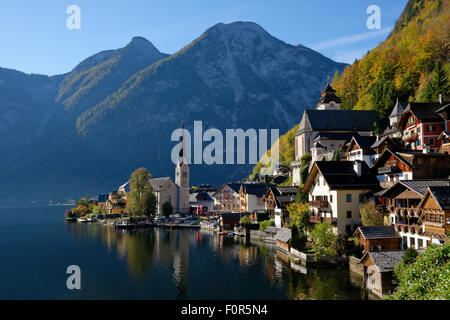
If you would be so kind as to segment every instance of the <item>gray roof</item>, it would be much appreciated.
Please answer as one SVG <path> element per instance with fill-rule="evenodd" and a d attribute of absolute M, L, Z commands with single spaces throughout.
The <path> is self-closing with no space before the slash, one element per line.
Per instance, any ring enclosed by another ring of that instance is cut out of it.
<path fill-rule="evenodd" d="M 313 110 L 309 109 L 304 111 L 303 116 L 298 129 L 297 134 L 300 134 L 306 131 L 344 131 L 351 132 L 364 131 L 368 132 L 373 131 L 374 122 L 378 120 L 376 111 L 358 110 Z"/>
<path fill-rule="evenodd" d="M 365 239 L 381 239 L 392 238 L 396 238 L 400 237 L 398 233 L 395 231 L 393 227 L 389 226 L 362 226 L 358 228 Z"/>
<path fill-rule="evenodd" d="M 446 187 L 450 189 L 449 185 L 450 181 L 449 179 L 425 179 L 421 180 L 401 180 L 397 183 L 399 183 L 423 196 L 426 192 L 428 187 Z"/>
<path fill-rule="evenodd" d="M 149 180 L 150 184 L 154 191 L 158 191 L 160 188 L 161 183 L 163 183 L 167 181 L 171 181 L 169 182 L 173 183 L 172 179 L 169 177 L 162 177 L 160 178 L 153 178 Z"/>
<path fill-rule="evenodd" d="M 290 240 L 291 236 L 291 229 L 283 228 L 278 231 L 279 232 L 275 235 L 274 239 L 277 240 L 287 243 Z"/>
<path fill-rule="evenodd" d="M 266 228 L 265 232 L 268 233 L 278 233 L 281 229 L 281 228 L 270 226 Z"/>
<path fill-rule="evenodd" d="M 448 181 L 446 186 L 435 186 L 429 187 L 430 192 L 435 200 L 441 208 L 443 210 L 450 210 L 450 187 L 448 183 Z"/>
<path fill-rule="evenodd" d="M 408 104 L 408 102 L 398 101 L 398 98 L 396 104 L 394 107 L 389 117 L 394 117 L 402 114 L 407 106 Z"/>
<path fill-rule="evenodd" d="M 399 250 L 394 250 L 390 251 L 372 251 L 365 254 L 361 260 L 364 260 L 367 255 L 369 255 L 379 272 L 386 272 L 393 271 L 394 267 L 398 265 L 402 261 L 403 257 L 405 251 Z"/>

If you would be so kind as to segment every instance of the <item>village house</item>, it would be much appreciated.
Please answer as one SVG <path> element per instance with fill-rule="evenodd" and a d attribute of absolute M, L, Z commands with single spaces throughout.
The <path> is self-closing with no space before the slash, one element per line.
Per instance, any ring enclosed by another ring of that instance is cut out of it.
<path fill-rule="evenodd" d="M 190 193 L 190 213 L 200 215 L 205 215 L 214 210 L 214 201 L 208 192 L 204 191 L 202 191 L 198 192 Z"/>
<path fill-rule="evenodd" d="M 359 245 L 363 253 L 370 251 L 395 250 L 401 250 L 401 239 L 400 235 L 396 232 L 392 226 L 359 226 L 353 236 L 358 238 Z"/>
<path fill-rule="evenodd" d="M 221 230 L 233 230 L 235 226 L 236 227 L 240 225 L 240 219 L 246 215 L 247 214 L 238 213 L 234 212 L 236 213 L 221 213 L 219 219 L 219 223 Z"/>
<path fill-rule="evenodd" d="M 266 195 L 265 193 L 263 200 L 265 201 L 265 209 L 269 215 L 274 216 L 275 224 L 276 227 L 281 228 L 284 224 L 288 222 L 289 218 L 289 214 L 286 208 L 289 204 L 296 201 L 296 196 L 298 189 L 297 187 L 287 186 L 272 186 L 267 189 Z"/>
<path fill-rule="evenodd" d="M 404 180 L 438 178 L 447 178 L 450 174 L 450 156 L 446 154 L 423 151 L 393 151 L 389 149 L 385 149 L 381 155 L 375 161 L 372 167 L 373 172 L 379 176 L 379 179 L 383 188 L 387 188 L 402 180 Z"/>
<path fill-rule="evenodd" d="M 317 134 L 313 141 L 310 153 L 312 158 L 312 162 L 319 161 L 330 161 L 334 159 L 339 151 L 339 148 L 344 148 L 348 141 L 350 141 L 354 134 L 352 133 L 333 133 L 323 132 L 318 134 Z M 338 154 L 337 157 L 341 157 Z"/>
<path fill-rule="evenodd" d="M 225 212 L 240 212 L 241 201 L 240 197 L 240 193 L 241 183 L 226 183 L 220 187 L 212 196 L 214 203 L 214 210 Z"/>
<path fill-rule="evenodd" d="M 110 192 L 107 200 L 105 205 L 106 213 L 107 215 L 116 214 L 125 214 L 126 212 L 126 200 L 121 193 L 117 192 Z"/>
<path fill-rule="evenodd" d="M 355 161 L 321 161 L 315 162 L 304 186 L 303 191 L 308 192 L 311 211 L 310 222 L 317 223 L 328 221 L 333 225 L 336 234 L 352 234 L 357 226 L 361 225 L 360 206 L 364 200 L 364 194 L 370 191 L 379 189 L 379 183 L 365 162 L 357 160 Z"/>
<path fill-rule="evenodd" d="M 291 229 L 285 228 L 283 228 L 278 231 L 274 237 L 274 239 L 276 242 L 276 247 L 288 253 L 290 252 L 290 244 L 289 244 L 291 237 Z"/>
<path fill-rule="evenodd" d="M 445 129 L 446 123 L 438 110 L 442 111 L 445 104 L 438 102 L 426 103 L 410 102 L 405 109 L 399 122 L 399 128 L 402 132 L 403 140 L 407 149 L 414 150 L 422 150 L 426 148 L 433 152 L 438 152 L 440 148 L 440 142 L 438 138 Z"/>
<path fill-rule="evenodd" d="M 376 136 L 366 136 L 354 135 L 351 139 L 347 146 L 346 153 L 347 160 L 352 161 L 357 160 L 364 161 L 370 167 L 371 167 L 376 158 L 376 154 L 372 148 L 372 145 L 376 142 L 377 138 Z"/>
<path fill-rule="evenodd" d="M 448 154 L 450 154 L 450 131 L 443 131 L 439 137 L 437 138 L 440 140 L 441 146 L 441 153 Z"/>
<path fill-rule="evenodd" d="M 430 237 L 432 243 L 443 244 L 449 241 L 450 229 L 450 183 L 445 186 L 429 186 L 426 192 L 418 206 L 418 207 L 422 212 L 421 218 L 424 228 L 424 235 Z"/>
<path fill-rule="evenodd" d="M 382 298 L 386 295 L 392 293 L 393 289 L 394 289 L 392 281 L 394 268 L 403 260 L 404 251 L 400 250 L 390 250 L 386 251 L 367 251 L 363 256 L 360 261 L 364 268 L 363 280 L 366 288 L 379 297 Z"/>
<path fill-rule="evenodd" d="M 375 111 L 353 110 L 340 110 L 340 98 L 336 96 L 336 92 L 328 83 L 321 95 L 321 99 L 317 103 L 315 108 L 304 110 L 302 118 L 297 132 L 295 136 L 295 159 L 291 164 L 293 171 L 293 184 L 297 186 L 300 184 L 300 159 L 306 153 L 310 153 L 313 147 L 317 148 L 319 145 L 314 146 L 314 141 L 319 134 L 322 137 L 319 142 L 321 146 L 326 147 L 326 151 L 332 153 L 343 147 L 345 141 L 352 136 L 345 138 L 341 135 L 351 135 L 355 134 L 364 135 L 370 135 L 374 129 L 374 125 L 377 121 L 377 115 Z M 340 141 L 328 139 L 326 144 L 324 137 L 325 133 L 330 137 Z"/>
<path fill-rule="evenodd" d="M 240 212 L 246 212 L 265 213 L 265 204 L 264 197 L 270 185 L 261 183 L 256 183 L 252 184 L 242 184 L 239 190 L 240 200 Z"/>
<path fill-rule="evenodd" d="M 377 195 L 385 205 L 389 214 L 388 220 L 390 225 L 392 225 L 401 237 L 402 241 L 401 247 L 404 249 L 408 248 L 423 249 L 430 245 L 432 241 L 431 237 L 425 234 L 422 218 L 422 211 L 418 206 L 426 192 L 428 187 L 444 187 L 449 185 L 450 179 L 422 179 L 420 180 L 401 180 L 391 187 L 380 192 Z"/>

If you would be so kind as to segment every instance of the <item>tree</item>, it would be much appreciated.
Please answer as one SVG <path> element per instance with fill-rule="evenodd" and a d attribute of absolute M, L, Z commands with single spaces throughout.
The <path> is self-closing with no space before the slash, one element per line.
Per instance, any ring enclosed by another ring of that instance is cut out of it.
<path fill-rule="evenodd" d="M 294 225 L 295 225 L 301 230 L 306 233 L 306 229 L 309 225 L 309 219 L 310 213 L 309 208 L 309 204 L 303 203 L 291 203 L 286 207 L 289 213 L 289 217 Z"/>
<path fill-rule="evenodd" d="M 145 215 L 148 216 L 154 215 L 156 212 L 157 199 L 153 192 L 152 188 L 150 184 L 150 180 L 153 176 L 144 168 L 139 168 L 132 173 L 130 180 L 130 190 L 129 195 L 128 210 L 131 216 Z"/>
<path fill-rule="evenodd" d="M 291 228 L 291 233 L 290 246 L 295 249 L 300 251 L 304 249 L 305 248 L 306 240 L 306 236 L 304 232 L 298 230 L 297 226 L 294 223 Z"/>
<path fill-rule="evenodd" d="M 333 232 L 331 224 L 325 222 L 316 224 L 315 228 L 311 231 L 310 235 L 312 239 L 312 247 L 315 252 L 317 256 L 332 256 L 337 254 L 336 247 L 337 240 L 337 236 Z"/>
<path fill-rule="evenodd" d="M 92 207 L 92 213 L 96 214 L 100 214 L 101 212 L 101 211 L 99 206 L 96 205 Z"/>
<path fill-rule="evenodd" d="M 167 201 L 163 203 L 162 208 L 162 214 L 165 216 L 170 216 L 173 212 L 173 208 L 172 204 L 168 201 Z"/>
<path fill-rule="evenodd" d="M 299 203 L 307 203 L 308 201 L 308 193 L 303 191 L 303 189 L 304 185 L 302 184 L 300 185 L 299 186 L 296 195 L 296 202 Z"/>
<path fill-rule="evenodd" d="M 363 226 L 383 226 L 384 224 L 384 215 L 380 212 L 378 210 L 374 202 L 370 201 L 365 203 L 360 206 L 360 213 L 362 221 Z"/>
<path fill-rule="evenodd" d="M 395 268 L 394 273 L 398 284 L 395 293 L 387 299 L 404 300 L 450 300 L 450 294 L 449 286 L 450 280 L 450 265 L 449 261 L 450 253 L 450 243 L 442 245 L 430 245 L 423 254 L 418 255 L 414 262 L 407 264 L 403 261 Z"/>
<path fill-rule="evenodd" d="M 448 95 L 450 94 L 450 87 L 447 72 L 444 67 L 441 60 L 437 60 L 434 69 L 432 79 L 428 83 L 425 89 L 423 97 L 425 101 L 431 102 L 438 101 L 439 94 Z"/>

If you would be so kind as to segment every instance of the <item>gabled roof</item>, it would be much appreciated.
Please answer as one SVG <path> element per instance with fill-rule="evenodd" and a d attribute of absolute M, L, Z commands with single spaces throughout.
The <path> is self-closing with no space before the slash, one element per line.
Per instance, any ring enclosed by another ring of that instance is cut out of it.
<path fill-rule="evenodd" d="M 402 128 L 404 123 L 408 117 L 409 113 L 413 113 L 416 118 L 423 122 L 432 122 L 434 121 L 439 122 L 443 120 L 437 111 L 445 105 L 438 102 L 423 103 L 415 102 L 410 102 L 404 111 L 402 117 L 399 122 L 399 126 Z"/>
<path fill-rule="evenodd" d="M 373 125 L 378 120 L 376 111 L 356 110 L 310 110 L 305 110 L 296 135 L 300 134 L 306 131 L 328 131 L 359 132 L 357 131 L 369 132 L 373 131 Z"/>
<path fill-rule="evenodd" d="M 393 151 L 388 148 L 386 148 L 382 153 L 374 162 L 372 165 L 372 169 L 376 169 L 389 159 L 390 155 L 393 155 L 400 160 L 406 165 L 409 167 L 412 167 L 412 163 L 397 152 Z"/>
<path fill-rule="evenodd" d="M 304 190 L 309 191 L 310 187 L 319 171 L 324 178 L 330 189 L 376 189 L 380 188 L 379 182 L 375 175 L 371 173 L 370 169 L 364 161 L 358 161 L 361 166 L 361 176 L 358 176 L 354 170 L 354 161 L 316 161 L 314 164 L 305 184 Z"/>
<path fill-rule="evenodd" d="M 198 201 L 212 201 L 212 199 L 209 194 L 206 191 L 202 191 L 198 193 L 197 194 L 195 198 Z"/>
<path fill-rule="evenodd" d="M 280 193 L 281 195 L 294 194 L 296 195 L 298 188 L 294 186 L 276 186 L 276 188 Z"/>
<path fill-rule="evenodd" d="M 267 184 L 259 183 L 251 183 L 249 184 L 242 184 L 242 189 L 244 194 L 248 194 L 255 195 L 258 197 L 261 197 L 265 195 L 267 190 L 271 185 Z"/>
<path fill-rule="evenodd" d="M 240 187 L 241 187 L 241 183 L 238 183 L 234 182 L 232 183 L 226 183 L 222 185 L 219 189 L 217 189 L 212 196 L 215 197 L 220 191 L 226 187 L 229 187 L 233 192 L 238 193 L 239 193 Z"/>
<path fill-rule="evenodd" d="M 361 259 L 359 263 L 362 263 L 370 257 L 370 258 L 376 267 L 379 272 L 388 272 L 393 271 L 394 268 L 402 261 L 405 251 L 401 250 L 394 250 L 390 251 L 374 251 L 366 252 Z"/>
<path fill-rule="evenodd" d="M 408 102 L 400 101 L 397 98 L 397 101 L 389 117 L 389 118 L 394 117 L 395 117 L 402 114 L 407 106 L 408 104 Z"/>
<path fill-rule="evenodd" d="M 442 104 L 444 105 L 443 106 L 437 109 L 436 112 L 439 113 L 445 111 L 450 108 L 450 103 L 446 102 Z"/>
<path fill-rule="evenodd" d="M 441 209 L 442 210 L 450 210 L 450 184 L 447 184 L 447 186 L 432 186 L 428 187 L 427 191 L 423 197 L 419 205 L 418 206 L 419 208 L 423 207 L 423 205 L 426 199 L 431 195 Z"/>
<path fill-rule="evenodd" d="M 368 240 L 371 239 L 382 239 L 399 238 L 400 236 L 394 229 L 393 227 L 389 226 L 362 226 L 357 229 L 358 230 L 359 230 L 364 238 Z"/>
<path fill-rule="evenodd" d="M 280 229 L 274 237 L 275 240 L 279 240 L 279 241 L 287 243 L 290 240 L 291 236 L 291 229 L 283 228 L 281 229 Z"/>
<path fill-rule="evenodd" d="M 370 150 L 372 145 L 376 142 L 376 136 L 369 136 L 353 135 L 352 139 L 351 140 L 348 145 L 347 151 L 349 151 L 355 143 L 360 149 L 366 150 Z"/>

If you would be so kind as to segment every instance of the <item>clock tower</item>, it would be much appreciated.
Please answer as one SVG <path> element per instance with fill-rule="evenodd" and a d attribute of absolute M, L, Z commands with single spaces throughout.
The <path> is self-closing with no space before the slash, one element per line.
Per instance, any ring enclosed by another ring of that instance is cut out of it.
<path fill-rule="evenodd" d="M 175 170 L 175 183 L 177 187 L 178 191 L 178 211 L 181 213 L 188 213 L 189 209 L 189 165 L 188 160 L 186 156 L 186 148 L 184 132 L 184 122 L 182 122 L 182 129 L 183 131 L 181 139 L 182 146 L 180 151 Z"/>

